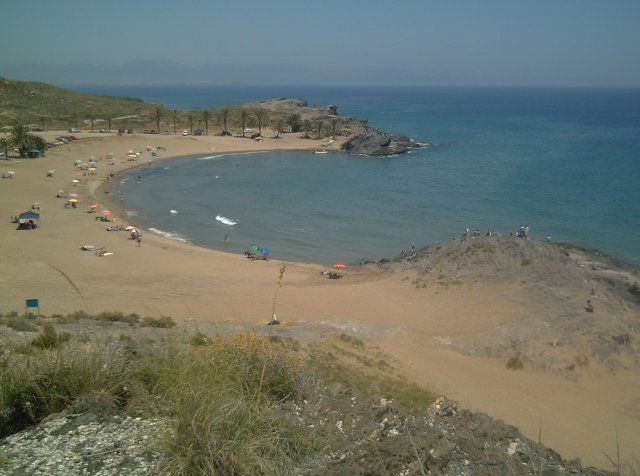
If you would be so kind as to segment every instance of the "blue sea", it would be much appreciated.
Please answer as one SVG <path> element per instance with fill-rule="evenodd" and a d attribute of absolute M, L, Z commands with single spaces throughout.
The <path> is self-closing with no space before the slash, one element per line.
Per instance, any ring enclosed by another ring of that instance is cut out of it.
<path fill-rule="evenodd" d="M 142 226 L 172 233 L 198 245 L 240 253 L 253 243 L 271 248 L 273 258 L 324 263 L 393 257 L 414 243 L 419 247 L 459 236 L 465 228 L 508 233 L 527 223 L 534 238 L 565 242 L 600 250 L 625 261 L 640 265 L 640 90 L 575 89 L 403 88 L 240 87 L 133 87 L 129 88 L 84 88 L 89 92 L 137 97 L 179 108 L 216 107 L 275 97 L 305 98 L 311 105 L 336 104 L 340 113 L 368 119 L 371 125 L 435 145 L 403 156 L 375 159 L 335 154 L 319 156 L 304 152 L 285 152 L 184 158 L 137 169 L 130 180 L 114 186 L 112 191 Z M 232 227 L 215 219 L 218 214 L 238 222 Z"/>

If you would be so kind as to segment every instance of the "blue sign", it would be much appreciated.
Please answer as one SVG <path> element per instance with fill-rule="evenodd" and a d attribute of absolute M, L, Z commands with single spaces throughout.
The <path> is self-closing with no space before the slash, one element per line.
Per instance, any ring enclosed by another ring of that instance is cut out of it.
<path fill-rule="evenodd" d="M 39 300 L 37 299 L 27 299 L 26 302 L 26 307 L 29 308 L 39 308 Z"/>

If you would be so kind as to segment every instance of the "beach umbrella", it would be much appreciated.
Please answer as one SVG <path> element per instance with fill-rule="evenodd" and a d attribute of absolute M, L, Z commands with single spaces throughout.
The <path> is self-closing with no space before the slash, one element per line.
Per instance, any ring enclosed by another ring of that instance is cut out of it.
<path fill-rule="evenodd" d="M 69 198 L 68 201 L 70 203 L 80 203 L 80 201 L 78 199 L 74 198 Z"/>
<path fill-rule="evenodd" d="M 67 195 L 69 196 L 67 197 L 73 198 L 77 198 L 78 196 L 78 194 L 72 193 Z"/>
<path fill-rule="evenodd" d="M 92 203 L 88 205 L 88 208 L 93 210 L 94 209 L 98 207 L 99 205 L 95 203 Z"/>
<path fill-rule="evenodd" d="M 128 226 L 124 229 L 127 231 L 131 231 L 136 229 L 132 226 Z"/>
<path fill-rule="evenodd" d="M 73 179 L 72 182 L 75 183 L 79 183 L 80 181 L 76 179 Z"/>
<path fill-rule="evenodd" d="M 333 268 L 338 269 L 342 269 L 346 268 L 346 265 L 343 263 L 334 263 L 333 266 Z"/>
<path fill-rule="evenodd" d="M 103 210 L 102 212 L 102 216 L 106 217 L 110 216 L 111 212 L 108 210 Z"/>
<path fill-rule="evenodd" d="M 253 252 L 257 252 L 261 249 L 260 248 L 259 246 L 255 244 L 251 244 L 250 249 Z"/>
<path fill-rule="evenodd" d="M 270 249 L 268 248 L 262 248 L 261 253 L 264 254 L 268 254 L 270 253 Z"/>

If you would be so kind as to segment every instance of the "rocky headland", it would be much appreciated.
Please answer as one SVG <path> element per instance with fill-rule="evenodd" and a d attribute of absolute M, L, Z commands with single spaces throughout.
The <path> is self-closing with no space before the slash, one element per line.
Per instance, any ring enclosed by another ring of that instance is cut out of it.
<path fill-rule="evenodd" d="M 337 105 L 327 105 L 318 107 L 309 105 L 307 101 L 300 99 L 279 98 L 246 104 L 241 107 L 249 109 L 265 109 L 274 113 L 278 113 L 287 117 L 298 116 L 301 127 L 305 121 L 322 124 L 326 130 L 334 130 L 336 134 L 348 138 L 341 146 L 341 150 L 349 154 L 376 157 L 385 157 L 403 154 L 427 145 L 415 141 L 408 137 L 382 131 L 369 125 L 367 120 L 346 116 L 339 116 Z"/>

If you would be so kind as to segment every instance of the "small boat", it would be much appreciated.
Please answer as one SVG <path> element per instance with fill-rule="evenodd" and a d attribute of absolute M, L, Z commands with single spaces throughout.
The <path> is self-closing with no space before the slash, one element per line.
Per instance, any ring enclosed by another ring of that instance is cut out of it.
<path fill-rule="evenodd" d="M 314 151 L 314 154 L 327 154 L 328 152 L 324 149 L 320 150 L 318 150 Z"/>

